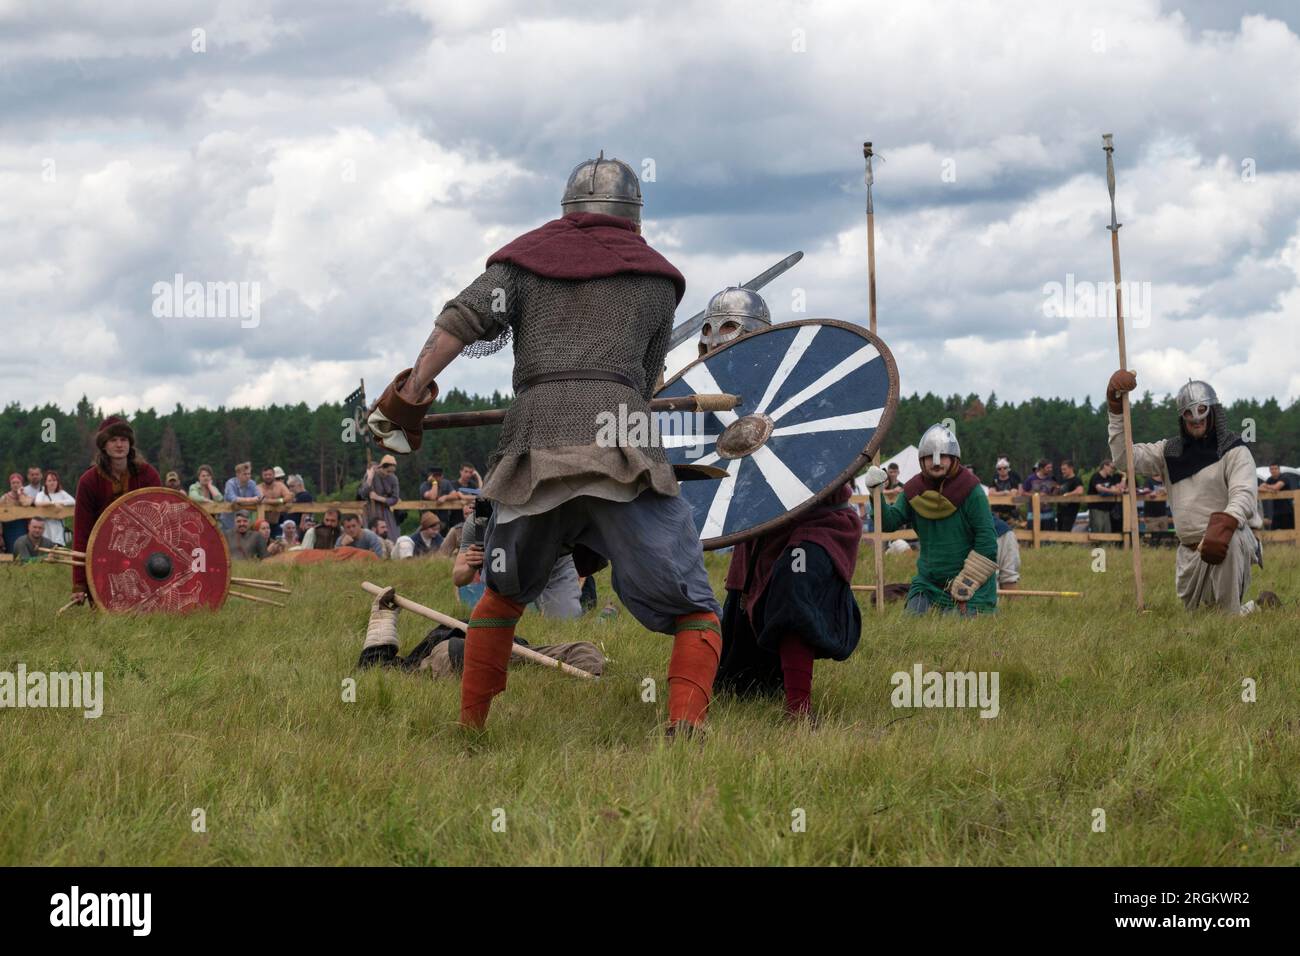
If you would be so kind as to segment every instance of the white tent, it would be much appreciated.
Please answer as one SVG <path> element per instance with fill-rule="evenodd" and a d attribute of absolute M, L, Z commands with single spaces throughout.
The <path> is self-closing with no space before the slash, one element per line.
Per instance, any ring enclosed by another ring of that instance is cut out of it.
<path fill-rule="evenodd" d="M 1269 479 L 1271 474 L 1269 466 L 1259 466 L 1257 469 L 1257 477 L 1261 480 Z M 1280 466 L 1280 472 L 1284 474 L 1290 474 L 1300 476 L 1300 468 L 1289 466 Z"/>
<path fill-rule="evenodd" d="M 904 483 L 921 471 L 916 445 L 909 445 L 897 454 L 881 463 L 881 467 L 887 469 L 891 463 L 899 465 L 899 482 Z M 856 494 L 868 494 L 864 476 L 860 476 L 854 480 L 854 489 Z"/>

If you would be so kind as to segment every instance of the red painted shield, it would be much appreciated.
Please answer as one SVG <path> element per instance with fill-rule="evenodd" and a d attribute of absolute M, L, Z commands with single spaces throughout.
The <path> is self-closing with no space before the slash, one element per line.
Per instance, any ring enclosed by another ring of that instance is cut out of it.
<path fill-rule="evenodd" d="M 90 535 L 86 551 L 87 580 L 95 605 L 110 612 L 186 612 L 200 608 L 219 609 L 226 599 L 230 582 L 230 558 L 226 540 L 215 520 L 180 491 L 155 487 L 131 491 L 109 505 L 98 519 Z"/>

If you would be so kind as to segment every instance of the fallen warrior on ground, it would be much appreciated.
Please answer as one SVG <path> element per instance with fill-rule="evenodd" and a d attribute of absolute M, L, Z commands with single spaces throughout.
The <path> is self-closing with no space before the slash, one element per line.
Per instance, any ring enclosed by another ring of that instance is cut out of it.
<path fill-rule="evenodd" d="M 1106 390 L 1109 412 L 1108 438 L 1114 464 L 1123 471 L 1159 475 L 1165 485 L 1179 543 L 1176 559 L 1176 590 L 1186 609 L 1191 610 L 1201 605 L 1212 605 L 1229 614 L 1244 614 L 1281 603 L 1271 591 L 1261 592 L 1258 601 L 1243 601 L 1250 585 L 1252 563 L 1262 565 L 1262 546 L 1251 529 L 1261 527 L 1254 457 L 1240 436 L 1227 430 L 1226 413 L 1209 384 L 1191 380 L 1178 391 L 1179 433 L 1173 438 L 1133 445 L 1135 466 L 1131 469 L 1126 461 L 1122 394 L 1136 389 L 1136 376 L 1132 371 L 1118 370 L 1111 376 Z"/>
<path fill-rule="evenodd" d="M 398 607 L 385 605 L 383 593 L 373 599 L 364 645 L 357 664 L 358 669 L 381 666 L 425 673 L 432 678 L 451 677 L 463 673 L 465 656 L 465 633 L 460 629 L 447 626 L 436 627 L 405 657 L 400 656 L 397 629 Z M 516 635 L 514 642 L 599 677 L 603 672 L 606 656 L 590 641 L 534 646 Z M 511 663 L 521 659 L 512 655 Z"/>

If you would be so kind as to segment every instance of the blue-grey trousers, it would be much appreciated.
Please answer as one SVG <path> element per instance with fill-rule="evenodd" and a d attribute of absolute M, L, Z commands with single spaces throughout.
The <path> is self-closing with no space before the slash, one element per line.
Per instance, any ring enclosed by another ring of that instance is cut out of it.
<path fill-rule="evenodd" d="M 675 620 L 682 615 L 704 611 L 722 614 L 704 567 L 702 549 L 689 506 L 681 497 L 670 497 L 648 490 L 629 503 L 587 496 L 575 497 L 544 513 L 517 517 L 500 525 L 494 512 L 485 534 L 484 575 L 487 587 L 517 603 L 526 604 L 536 599 L 545 589 L 557 559 L 565 554 L 591 552 L 612 564 L 612 586 L 622 603 L 646 629 L 673 635 Z M 579 569 L 589 562 L 584 554 Z"/>

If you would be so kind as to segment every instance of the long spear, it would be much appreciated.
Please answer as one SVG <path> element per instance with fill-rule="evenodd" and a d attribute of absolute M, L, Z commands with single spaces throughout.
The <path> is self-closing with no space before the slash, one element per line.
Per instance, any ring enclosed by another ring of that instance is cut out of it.
<path fill-rule="evenodd" d="M 1121 393 L 1123 424 L 1128 475 L 1125 505 L 1131 539 L 1130 544 L 1132 555 L 1137 607 L 1139 611 L 1145 610 L 1140 547 L 1140 531 L 1137 512 L 1136 475 L 1129 396 L 1127 392 Z M 1107 179 L 1111 208 L 1111 222 L 1108 227 L 1111 236 L 1120 368 L 1127 369 L 1126 345 L 1122 298 L 1122 287 L 1118 231 L 1121 225 L 1117 220 L 1115 202 L 1115 176 L 1113 158 L 1113 134 L 1102 135 L 1107 167 Z"/>
<path fill-rule="evenodd" d="M 863 150 L 866 167 L 865 181 L 867 194 L 866 203 L 869 282 L 869 330 L 874 335 L 877 329 L 875 252 L 874 247 L 874 212 L 872 191 L 873 181 L 872 157 L 873 153 L 872 142 L 864 142 Z M 875 598 L 877 610 L 883 612 L 885 607 L 885 579 L 881 530 L 883 523 L 881 488 L 877 485 L 871 490 L 873 525 L 872 539 L 876 580 Z M 879 466 L 880 456 L 878 449 L 872 460 L 872 466 Z"/>

